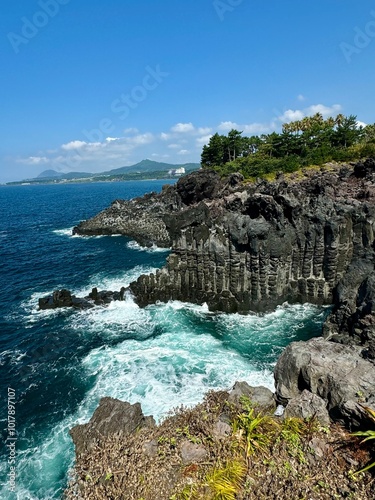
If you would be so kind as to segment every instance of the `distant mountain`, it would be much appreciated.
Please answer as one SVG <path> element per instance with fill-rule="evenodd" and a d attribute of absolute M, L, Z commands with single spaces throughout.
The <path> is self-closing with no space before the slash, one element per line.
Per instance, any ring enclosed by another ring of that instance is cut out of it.
<path fill-rule="evenodd" d="M 104 172 L 96 175 L 117 175 L 130 173 L 137 172 L 153 172 L 165 170 L 175 169 L 184 166 L 185 170 L 189 170 L 198 169 L 201 165 L 197 163 L 179 164 L 173 164 L 158 162 L 152 160 L 146 159 L 134 165 L 121 167 L 119 168 Z"/>
<path fill-rule="evenodd" d="M 67 173 L 61 174 L 61 179 L 78 179 L 94 177 L 92 176 L 95 175 L 95 174 L 84 172 L 71 172 Z"/>
<path fill-rule="evenodd" d="M 34 179 L 71 179 L 82 178 L 91 177 L 95 174 L 84 172 L 78 172 L 60 173 L 54 170 L 45 170 Z"/>
<path fill-rule="evenodd" d="M 61 177 L 61 175 L 60 173 L 55 171 L 56 170 L 45 170 L 37 176 L 37 179 L 54 178 Z"/>
<path fill-rule="evenodd" d="M 183 167 L 187 173 L 200 168 L 200 164 L 198 163 L 172 164 L 145 159 L 134 165 L 126 166 L 99 173 L 77 172 L 60 173 L 52 169 L 46 170 L 42 172 L 36 177 L 31 179 L 27 179 L 27 182 L 54 182 L 52 181 L 60 182 L 65 180 L 69 181 L 94 178 L 100 180 L 100 178 L 105 178 L 130 174 L 129 178 L 138 177 L 133 174 L 139 174 L 138 178 L 141 174 L 141 178 L 147 178 L 147 173 L 154 174 L 158 172 L 165 172 Z M 14 183 L 17 184 L 24 181 L 19 181 Z"/>
<path fill-rule="evenodd" d="M 153 172 L 162 171 L 184 167 L 186 171 L 200 169 L 200 164 L 196 163 L 176 164 L 172 164 L 145 159 L 136 164 L 122 167 L 99 173 L 76 172 L 60 173 L 53 170 L 46 170 L 40 174 L 36 179 L 58 178 L 63 179 L 73 179 L 93 177 L 120 175 L 124 174 L 142 172 Z"/>

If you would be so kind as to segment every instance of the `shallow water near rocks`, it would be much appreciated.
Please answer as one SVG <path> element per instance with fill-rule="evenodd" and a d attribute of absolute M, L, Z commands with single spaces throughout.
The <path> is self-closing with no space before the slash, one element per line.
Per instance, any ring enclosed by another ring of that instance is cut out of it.
<path fill-rule="evenodd" d="M 328 309 L 307 305 L 284 305 L 267 315 L 231 315 L 210 313 L 206 307 L 176 302 L 154 305 L 141 310 L 128 295 L 125 301 L 80 312 L 71 310 L 37 311 L 38 298 L 64 286 L 78 295 L 86 295 L 95 285 L 100 289 L 118 290 L 142 274 L 162 267 L 169 251 L 156 248 L 146 249 L 124 237 L 71 237 L 71 228 L 81 220 L 92 216 L 118 198 L 131 198 L 147 192 L 161 190 L 162 181 L 137 182 L 0 187 L 0 242 L 2 286 L 2 299 L 0 303 L 0 367 L 1 399 L 6 402 L 9 386 L 16 393 L 16 492 L 10 492 L 8 479 L 9 469 L 7 449 L 3 446 L 0 461 L 0 499 L 44 499 L 61 498 L 74 458 L 74 449 L 68 432 L 71 427 L 90 418 L 101 396 L 110 396 L 142 404 L 144 412 L 159 419 L 173 407 L 197 403 L 209 389 L 228 389 L 237 380 L 244 380 L 253 385 L 264 385 L 273 389 L 273 368 L 280 352 L 290 341 L 303 340 L 319 335 Z M 2 404 L 0 416 L 3 444 L 8 437 L 6 406 Z"/>

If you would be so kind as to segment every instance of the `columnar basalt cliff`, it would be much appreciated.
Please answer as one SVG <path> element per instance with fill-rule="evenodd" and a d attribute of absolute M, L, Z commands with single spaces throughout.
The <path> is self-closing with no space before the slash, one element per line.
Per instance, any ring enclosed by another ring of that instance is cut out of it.
<path fill-rule="evenodd" d="M 116 200 L 110 208 L 76 227 L 73 231 L 78 234 L 124 234 L 133 238 L 143 245 L 171 246 L 172 250 L 165 267 L 154 274 L 141 276 L 129 286 L 138 304 L 142 306 L 159 301 L 178 300 L 209 304 L 209 309 L 231 312 L 267 311 L 284 302 L 308 302 L 316 304 L 333 304 L 333 311 L 325 325 L 324 333 L 326 337 L 341 343 L 355 342 L 369 344 L 368 357 L 374 357 L 375 319 L 373 312 L 375 292 L 374 248 L 375 208 L 375 160 L 369 159 L 355 164 L 343 165 L 327 165 L 319 169 L 310 169 L 287 176 L 280 175 L 274 182 L 245 183 L 240 173 L 223 180 L 214 172 L 203 170 L 181 178 L 175 186 L 166 186 L 160 194 L 152 193 L 130 201 Z"/>
<path fill-rule="evenodd" d="M 306 171 L 305 177 L 286 180 L 283 176 L 272 183 L 243 184 L 235 175 L 224 184 L 212 174 L 206 183 L 211 183 L 210 196 L 199 200 L 192 181 L 206 172 L 181 179 L 177 185 L 176 190 L 181 200 L 181 210 L 163 216 L 172 244 L 172 252 L 165 267 L 154 275 L 142 276 L 130 286 L 138 303 L 143 306 L 158 300 L 165 301 L 172 299 L 202 303 L 206 302 L 210 309 L 231 312 L 266 311 L 285 301 L 321 304 L 332 304 L 338 293 L 338 285 L 348 279 L 347 273 L 354 273 L 357 287 L 366 279 L 374 261 L 374 247 L 375 185 L 373 174 L 375 162 L 368 160 L 365 164 L 323 169 L 319 171 Z"/>
<path fill-rule="evenodd" d="M 76 230 L 79 234 L 110 234 L 117 232 L 134 238 L 141 244 L 172 245 L 172 250 L 165 267 L 154 274 L 141 276 L 129 286 L 140 307 L 158 301 L 180 300 L 198 303 L 206 302 L 211 310 L 231 312 L 267 311 L 286 301 L 333 305 L 332 310 L 323 328 L 324 338 L 292 343 L 284 350 L 275 367 L 275 395 L 262 388 L 247 388 L 237 384 L 233 396 L 245 395 L 255 401 L 259 398 L 274 410 L 275 403 L 284 405 L 286 417 L 316 418 L 326 426 L 331 420 L 345 424 L 350 428 L 369 428 L 373 423 L 367 410 L 375 410 L 375 188 L 375 161 L 371 159 L 351 165 L 328 165 L 320 169 L 310 169 L 287 177 L 281 175 L 273 182 L 244 183 L 241 174 L 233 174 L 229 179 L 221 180 L 215 172 L 201 171 L 181 178 L 175 186 L 168 187 L 159 195 L 152 194 L 130 202 L 117 202 L 90 221 L 81 224 Z M 98 410 L 99 418 L 88 426 L 81 426 L 72 432 L 76 447 L 78 464 L 83 460 L 81 474 L 86 473 L 88 462 L 78 456 L 84 443 L 99 437 L 91 430 L 109 419 Z M 59 307 L 67 304 L 66 293 L 60 292 L 41 300 L 40 307 Z M 150 453 L 153 461 L 161 440 L 148 440 L 140 455 Z M 93 291 L 85 301 L 101 298 L 101 302 L 116 299 L 117 294 Z M 124 403 L 119 406 L 127 424 L 130 404 Z M 82 304 L 77 298 L 69 297 L 69 305 Z M 108 432 L 125 427 L 116 421 Z M 128 290 L 123 289 L 117 293 L 120 301 Z M 141 216 L 141 224 L 137 225 L 136 215 Z"/>

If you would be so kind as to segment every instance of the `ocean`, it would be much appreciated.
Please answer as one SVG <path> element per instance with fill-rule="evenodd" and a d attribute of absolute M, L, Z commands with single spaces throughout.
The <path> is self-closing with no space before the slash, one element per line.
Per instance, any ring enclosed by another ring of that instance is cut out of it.
<path fill-rule="evenodd" d="M 104 209 L 116 198 L 129 199 L 150 191 L 160 191 L 164 181 L 52 185 L 0 186 L 0 258 L 1 279 L 0 302 L 0 413 L 2 440 L 0 463 L 0 499 L 40 500 L 61 498 L 74 462 L 74 448 L 68 431 L 74 425 L 88 421 L 102 396 L 110 396 L 131 402 L 141 402 L 144 414 L 152 414 L 158 420 L 175 406 L 196 404 L 210 389 L 229 389 L 236 380 L 245 380 L 252 385 L 263 385 L 273 389 L 273 370 L 277 357 L 290 342 L 319 336 L 328 309 L 305 304 L 280 306 L 271 314 L 257 315 L 219 314 L 209 312 L 206 306 L 174 302 L 153 305 L 141 310 L 129 296 L 123 301 L 85 311 L 66 309 L 38 311 L 38 298 L 58 289 L 67 288 L 79 296 L 85 295 L 96 285 L 98 289 L 118 290 L 143 274 L 164 266 L 169 251 L 154 247 L 147 250 L 124 236 L 81 237 L 72 235 L 72 226 Z"/>

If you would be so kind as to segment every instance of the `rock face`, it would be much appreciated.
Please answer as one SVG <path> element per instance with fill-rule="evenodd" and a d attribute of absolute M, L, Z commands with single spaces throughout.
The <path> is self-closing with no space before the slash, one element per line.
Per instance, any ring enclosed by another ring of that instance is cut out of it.
<path fill-rule="evenodd" d="M 362 425 L 364 417 L 360 404 L 375 405 L 375 253 L 375 161 L 370 159 L 350 165 L 330 165 L 296 174 L 287 179 L 281 175 L 273 182 L 244 183 L 240 173 L 221 181 L 215 172 L 200 171 L 181 178 L 175 186 L 169 186 L 159 195 L 152 194 L 135 200 L 114 203 L 111 208 L 74 229 L 80 234 L 112 234 L 116 232 L 133 237 L 142 244 L 155 244 L 173 247 L 166 266 L 154 274 L 140 276 L 130 287 L 136 301 L 141 307 L 159 301 L 178 300 L 202 304 L 206 302 L 211 310 L 230 312 L 269 311 L 285 301 L 333 305 L 333 310 L 324 326 L 324 339 L 289 345 L 279 360 L 275 369 L 276 399 L 285 405 L 294 400 L 287 412 L 320 412 L 322 420 L 326 418 L 324 406 L 332 418 L 354 426 Z"/>
<path fill-rule="evenodd" d="M 140 306 L 158 301 L 179 300 L 200 303 L 206 302 L 210 309 L 231 312 L 266 311 L 283 302 L 308 302 L 316 304 L 331 304 L 338 295 L 337 286 L 345 281 L 346 273 L 352 268 L 359 286 L 366 279 L 369 267 L 374 263 L 375 183 L 373 175 L 373 163 L 369 162 L 359 166 L 309 173 L 303 178 L 287 182 L 282 177 L 272 183 L 262 182 L 247 185 L 232 177 L 225 183 L 218 181 L 214 174 L 205 177 L 204 192 L 210 195 L 204 198 L 194 191 L 193 184 L 200 186 L 199 174 L 191 174 L 177 183 L 176 189 L 181 201 L 180 210 L 163 217 L 172 243 L 172 252 L 165 267 L 154 275 L 142 276 L 130 286 Z"/>
<path fill-rule="evenodd" d="M 135 239 L 141 246 L 150 246 L 154 244 L 161 247 L 170 247 L 171 241 L 163 219 L 165 215 L 179 210 L 181 206 L 181 201 L 174 186 L 165 185 L 161 194 L 153 193 L 149 193 L 142 197 L 129 200 L 117 200 L 112 203 L 111 207 L 103 211 L 91 219 L 82 222 L 73 229 L 73 234 L 84 235 L 103 235 L 122 234 Z"/>
<path fill-rule="evenodd" d="M 276 389 L 276 399 L 288 408 L 290 401 L 297 399 L 307 392 L 317 396 L 323 400 L 331 418 L 353 426 L 360 426 L 365 418 L 364 414 L 361 410 L 360 404 L 375 408 L 375 365 L 368 360 L 361 358 L 362 348 L 358 346 L 348 346 L 332 342 L 320 338 L 304 342 L 294 342 L 287 347 L 279 358 L 274 372 Z"/>
<path fill-rule="evenodd" d="M 38 304 L 40 310 L 54 309 L 59 308 L 72 307 L 76 309 L 87 309 L 92 308 L 96 305 L 107 305 L 113 301 L 119 300 L 123 301 L 126 290 L 123 286 L 120 291 L 98 291 L 97 288 L 93 288 L 91 293 L 87 296 L 83 298 L 75 297 L 70 291 L 65 289 L 53 291 L 53 294 L 40 298 Z"/>
<path fill-rule="evenodd" d="M 101 399 L 99 405 L 88 423 L 82 425 L 78 425 L 69 430 L 74 443 L 77 457 L 83 452 L 89 450 L 98 440 L 111 435 L 121 435 L 125 436 L 131 434 L 141 427 L 149 427 L 155 425 L 154 417 L 145 417 L 142 412 L 141 406 L 138 402 L 132 405 L 130 403 L 107 397 Z"/>
<path fill-rule="evenodd" d="M 321 425 L 328 426 L 330 423 L 330 419 L 328 411 L 326 407 L 326 402 L 321 398 L 305 389 L 300 395 L 290 400 L 288 403 L 284 414 L 286 418 L 295 417 L 303 419 L 308 419 L 315 418 L 319 421 Z"/>
<path fill-rule="evenodd" d="M 245 396 L 250 400 L 257 406 L 263 409 L 267 409 L 268 410 L 276 406 L 275 403 L 274 394 L 268 388 L 261 386 L 257 386 L 255 387 L 251 386 L 244 381 L 237 381 L 229 394 L 228 401 L 231 403 L 236 403 L 240 402 L 241 397 Z"/>

